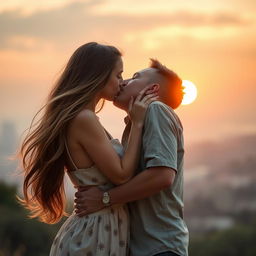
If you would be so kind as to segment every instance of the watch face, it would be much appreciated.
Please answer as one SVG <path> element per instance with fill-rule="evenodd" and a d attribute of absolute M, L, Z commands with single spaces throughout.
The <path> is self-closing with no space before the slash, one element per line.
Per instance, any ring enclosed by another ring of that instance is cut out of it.
<path fill-rule="evenodd" d="M 103 197 L 103 203 L 108 204 L 109 202 L 109 197 Z"/>
<path fill-rule="evenodd" d="M 110 202 L 110 198 L 108 193 L 105 192 L 103 195 L 103 196 L 102 200 L 104 204 L 108 204 Z"/>

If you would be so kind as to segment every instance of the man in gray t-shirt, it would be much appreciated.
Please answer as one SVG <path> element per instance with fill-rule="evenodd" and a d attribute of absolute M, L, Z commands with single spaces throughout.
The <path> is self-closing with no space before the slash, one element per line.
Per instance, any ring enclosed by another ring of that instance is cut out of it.
<path fill-rule="evenodd" d="M 175 255 L 184 256 L 188 256 L 188 231 L 185 223 L 183 219 L 183 161 L 184 155 L 183 132 L 182 125 L 178 117 L 173 110 L 179 106 L 181 102 L 183 94 L 180 78 L 176 74 L 165 67 L 155 60 L 152 60 L 151 67 L 135 73 L 132 79 L 125 80 L 123 86 L 123 90 L 113 103 L 118 107 L 127 111 L 130 97 L 135 96 L 146 86 L 150 84 L 154 85 L 152 90 L 159 91 L 159 100 L 150 104 L 147 111 L 144 124 L 140 158 L 136 176 L 126 183 L 108 191 L 111 204 L 129 203 L 130 214 L 131 218 L 131 236 L 130 247 L 132 256 Z M 87 193 L 88 197 L 92 192 L 95 199 L 96 187 L 90 191 L 77 193 L 80 207 L 77 207 L 79 213 L 83 212 L 83 204 L 87 205 L 90 203 L 79 199 Z M 127 141 L 130 127 L 129 120 L 123 134 L 122 142 L 125 147 Z M 102 192 L 98 191 L 98 196 L 99 208 L 102 207 Z"/>

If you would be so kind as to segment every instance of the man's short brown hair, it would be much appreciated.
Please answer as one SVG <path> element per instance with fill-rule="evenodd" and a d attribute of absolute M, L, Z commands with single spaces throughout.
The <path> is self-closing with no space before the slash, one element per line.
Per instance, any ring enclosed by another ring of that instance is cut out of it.
<path fill-rule="evenodd" d="M 180 78 L 176 73 L 169 69 L 158 61 L 157 59 L 150 59 L 151 63 L 150 64 L 150 68 L 156 69 L 157 73 L 160 74 L 159 82 L 163 82 L 160 84 L 164 84 L 168 87 L 166 87 L 166 92 L 168 92 L 164 95 L 164 99 L 165 103 L 174 109 L 178 107 L 180 104 L 182 100 L 183 96 L 182 80 Z"/>

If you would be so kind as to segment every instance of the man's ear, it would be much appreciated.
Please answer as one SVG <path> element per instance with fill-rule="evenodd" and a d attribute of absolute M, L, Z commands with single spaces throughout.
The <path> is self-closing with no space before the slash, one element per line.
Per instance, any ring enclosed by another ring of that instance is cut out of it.
<path fill-rule="evenodd" d="M 155 93 L 159 91 L 160 85 L 156 83 L 155 83 L 151 85 L 147 91 L 146 94 L 153 93 Z"/>

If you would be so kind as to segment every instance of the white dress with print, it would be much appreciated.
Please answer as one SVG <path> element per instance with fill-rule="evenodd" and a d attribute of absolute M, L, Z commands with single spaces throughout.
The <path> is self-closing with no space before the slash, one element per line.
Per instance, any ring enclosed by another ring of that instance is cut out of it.
<path fill-rule="evenodd" d="M 64 223 L 57 234 L 51 248 L 50 256 L 126 256 L 128 253 L 129 229 L 129 217 L 127 209 L 125 205 L 117 205 L 109 207 L 83 217 L 77 217 L 74 212 Z M 74 171 L 68 173 L 71 180 L 74 185 L 96 185 L 104 190 L 108 190 L 113 186 L 109 180 L 98 170 L 96 166 L 85 169 L 77 169 Z M 118 154 L 122 157 L 123 151 L 122 146 L 117 139 L 111 139 L 111 143 Z"/>

